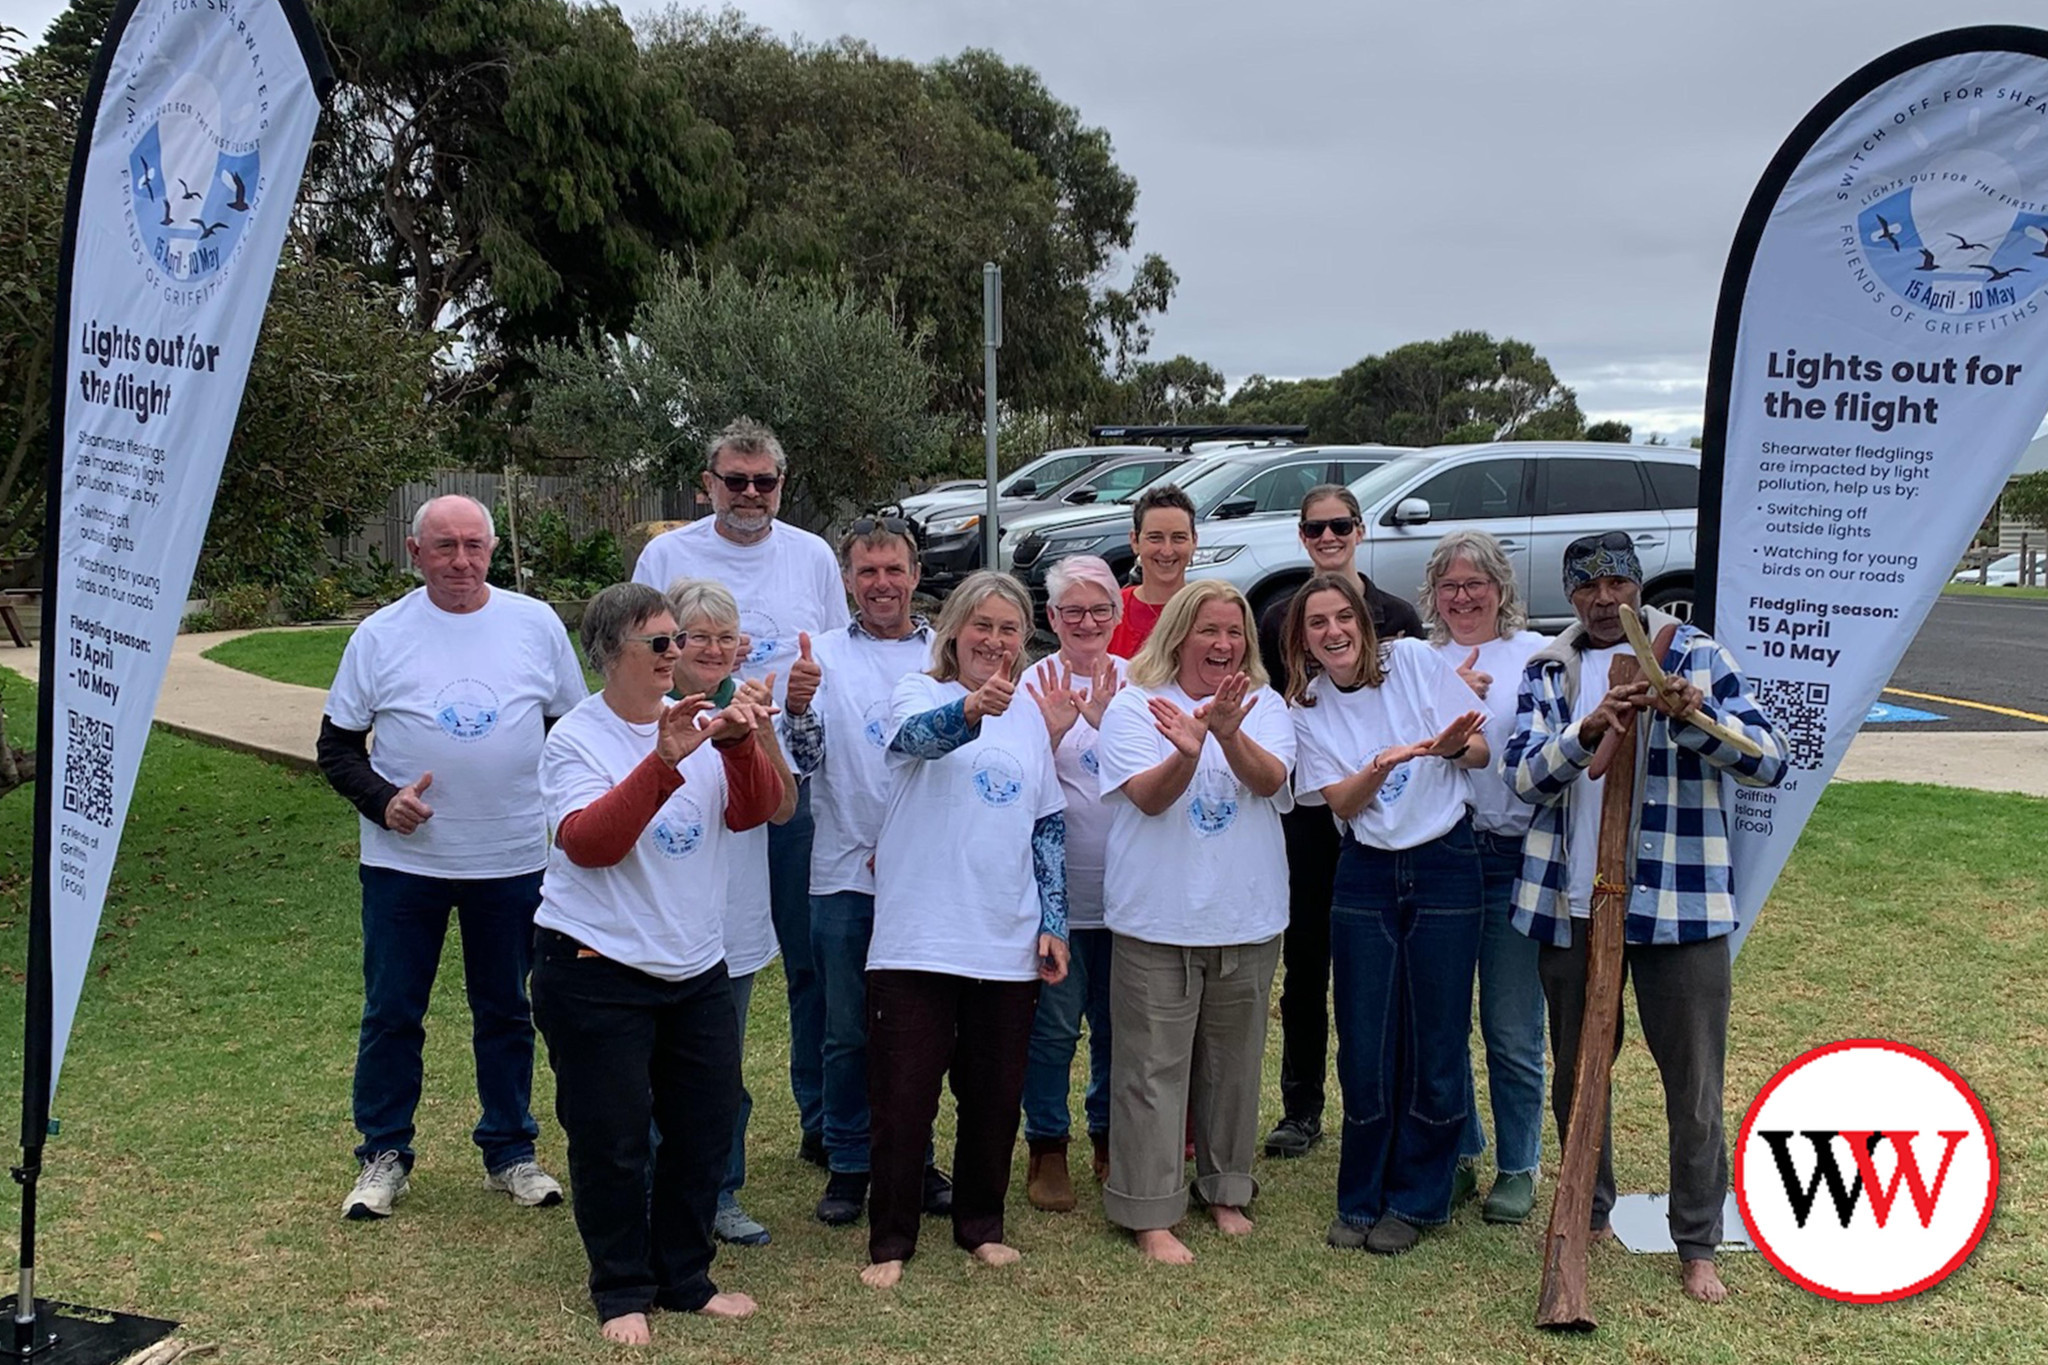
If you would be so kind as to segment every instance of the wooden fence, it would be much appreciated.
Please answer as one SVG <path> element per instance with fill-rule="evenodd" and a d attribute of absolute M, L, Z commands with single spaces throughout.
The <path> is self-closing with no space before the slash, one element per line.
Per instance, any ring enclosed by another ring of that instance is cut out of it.
<path fill-rule="evenodd" d="M 431 498 L 447 494 L 467 494 L 495 510 L 499 536 L 505 535 L 506 480 L 502 474 L 461 470 L 443 470 L 430 481 L 406 483 L 392 493 L 381 516 L 371 517 L 355 537 L 330 539 L 328 548 L 338 561 L 361 561 L 374 549 L 385 559 L 402 566 L 406 561 L 404 543 L 415 509 Z M 664 517 L 664 500 L 659 491 L 643 486 L 619 486 L 595 489 L 567 477 L 519 475 L 516 510 L 522 520 L 545 508 L 561 514 L 576 535 L 587 536 L 605 528 L 622 537 L 629 526 Z M 686 505 L 679 515 L 693 515 Z"/>

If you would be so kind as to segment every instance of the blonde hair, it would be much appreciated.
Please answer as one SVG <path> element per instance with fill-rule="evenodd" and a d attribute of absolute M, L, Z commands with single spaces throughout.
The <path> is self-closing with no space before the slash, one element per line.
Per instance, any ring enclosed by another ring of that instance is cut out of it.
<path fill-rule="evenodd" d="M 1011 665 L 1010 678 L 1014 682 L 1022 678 L 1028 664 L 1028 648 L 1033 628 L 1033 614 L 1029 595 L 1020 583 L 1008 574 L 986 569 L 974 572 L 948 596 L 933 631 L 931 676 L 940 681 L 953 681 L 960 675 L 957 636 L 973 613 L 990 597 L 1000 597 L 1017 611 L 1022 635 L 1017 654 Z"/>
<path fill-rule="evenodd" d="M 1260 657 L 1256 624 L 1247 600 L 1235 586 L 1222 579 L 1196 579 L 1180 589 L 1166 605 L 1157 624 L 1127 668 L 1128 680 L 1144 688 L 1161 687 L 1177 677 L 1179 670 L 1178 652 L 1192 630 L 1201 608 L 1215 601 L 1232 601 L 1242 618 L 1246 651 L 1241 669 L 1254 687 L 1267 686 L 1269 679 Z"/>

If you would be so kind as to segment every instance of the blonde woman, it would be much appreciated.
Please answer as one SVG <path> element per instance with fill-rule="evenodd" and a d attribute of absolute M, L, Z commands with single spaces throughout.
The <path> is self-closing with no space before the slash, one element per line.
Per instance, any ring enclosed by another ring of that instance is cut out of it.
<path fill-rule="evenodd" d="M 1283 703 L 1266 684 L 1249 606 L 1236 588 L 1219 580 L 1198 580 L 1176 594 L 1128 669 L 1128 683 L 1105 710 L 1097 748 L 1103 798 L 1114 810 L 1105 874 L 1105 921 L 1112 934 L 1112 1089 L 1106 1214 L 1133 1232 L 1142 1255 L 1162 1263 L 1188 1263 L 1194 1255 L 1172 1230 L 1187 1211 L 1182 1115 L 1193 1118 L 1196 1168 L 1194 1190 L 1221 1232 L 1240 1236 L 1253 1227 L 1245 1211 L 1259 1190 L 1251 1169 L 1257 1145 L 1259 1087 L 1271 985 L 1287 919 L 1285 854 L 1279 816 L 1288 803 L 1295 734 Z"/>

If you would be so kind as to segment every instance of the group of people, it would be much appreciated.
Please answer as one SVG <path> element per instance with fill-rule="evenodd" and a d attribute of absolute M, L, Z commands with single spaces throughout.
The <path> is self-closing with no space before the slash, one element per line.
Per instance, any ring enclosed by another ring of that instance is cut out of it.
<path fill-rule="evenodd" d="M 868 1218 L 866 1284 L 893 1286 L 916 1250 L 922 1214 L 949 1215 L 956 1246 L 988 1265 L 1012 1263 L 1004 1210 L 1020 1121 L 1035 1207 L 1072 1210 L 1070 1079 L 1083 1027 L 1090 1043 L 1083 1115 L 1104 1211 L 1151 1261 L 1192 1260 L 1177 1231 L 1193 1196 L 1224 1235 L 1250 1233 L 1270 992 L 1284 959 L 1282 1111 L 1263 1152 L 1298 1157 L 1319 1142 L 1332 1017 L 1343 1123 L 1330 1245 L 1399 1254 L 1476 1193 L 1484 1135 L 1468 1044 L 1476 985 L 1496 1148 L 1485 1220 L 1521 1223 L 1535 1203 L 1548 1022 L 1560 1138 L 1570 1111 L 1602 799 L 1589 763 L 1602 734 L 1634 716 L 1640 785 L 1625 939 L 1644 1031 L 1666 1085 L 1672 1224 L 1687 1293 L 1712 1301 L 1727 1165 L 1721 1119 L 1728 990 L 1730 782 L 1770 786 L 1784 771 L 1784 745 L 1727 652 L 1695 628 L 1646 611 L 1671 683 L 1607 683 L 1643 575 L 1625 534 L 1589 537 L 1567 548 L 1563 570 L 1579 622 L 1553 641 L 1527 631 L 1507 555 L 1483 532 L 1446 535 L 1431 558 L 1418 609 L 1359 575 L 1360 507 L 1341 486 L 1311 490 L 1298 528 L 1314 576 L 1260 619 L 1232 585 L 1185 578 L 1197 544 L 1193 504 L 1174 487 L 1149 490 L 1134 506 L 1135 586 L 1087 555 L 1054 564 L 1043 622 L 1014 578 L 972 574 L 931 621 L 916 613 L 917 544 L 900 519 L 864 517 L 833 547 L 778 518 L 787 459 L 771 431 L 740 421 L 713 441 L 704 478 L 713 514 L 651 540 L 633 574 L 586 605 L 579 642 L 604 686 L 589 697 L 551 609 L 484 583 L 493 537 L 485 509 L 453 497 L 423 506 L 408 545 L 426 586 L 366 621 L 349 643 L 321 731 L 321 766 L 363 815 L 365 1006 L 355 1083 L 359 1174 L 343 1212 L 383 1217 L 407 1188 L 422 1022 L 450 907 L 459 913 L 475 1035 L 486 1185 L 524 1204 L 559 1203 L 563 1191 L 533 1160 L 532 1024 L 546 1040 L 593 1299 L 605 1337 L 645 1342 L 651 1308 L 744 1316 L 755 1304 L 712 1283 L 714 1243 L 769 1240 L 740 1204 L 748 1110 L 739 1065 L 754 972 L 782 956 L 802 1154 L 826 1169 L 816 1217 L 834 1226 Z M 950 1179 L 934 1162 L 933 1126 L 947 1085 L 958 1110 Z M 1615 1196 L 1605 1153 L 1592 1218 L 1602 1230 Z M 1686 717 L 1708 716 L 1749 736 L 1751 756 Z M 1059 646 L 1034 664 L 1028 646 L 1042 623 Z"/>

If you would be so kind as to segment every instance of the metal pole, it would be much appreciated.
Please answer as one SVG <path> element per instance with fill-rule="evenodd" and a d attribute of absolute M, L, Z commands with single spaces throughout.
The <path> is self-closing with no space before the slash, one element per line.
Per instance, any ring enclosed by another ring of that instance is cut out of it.
<path fill-rule="evenodd" d="M 996 355 L 1001 343 L 1001 270 L 995 263 L 985 263 L 983 271 L 984 317 L 984 351 L 986 511 L 983 532 L 984 566 L 989 569 L 999 568 L 998 475 L 997 437 L 998 433 Z"/>

